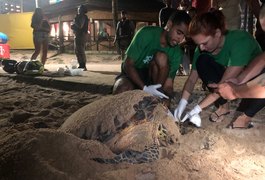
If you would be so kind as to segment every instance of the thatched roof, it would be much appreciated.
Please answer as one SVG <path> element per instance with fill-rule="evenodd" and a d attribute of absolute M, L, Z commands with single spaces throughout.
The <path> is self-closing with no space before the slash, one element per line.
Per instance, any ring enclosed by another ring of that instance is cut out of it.
<path fill-rule="evenodd" d="M 81 4 L 85 5 L 88 9 L 88 11 L 96 10 L 112 12 L 112 0 L 64 0 L 62 2 L 48 6 L 44 8 L 43 7 L 45 14 L 46 14 L 51 17 L 54 17 L 60 15 L 64 15 L 74 13 L 76 12 L 77 7 L 81 5 Z M 162 0 L 117 0 L 117 10 L 119 11 L 123 9 L 127 11 L 140 12 L 158 12 L 165 5 L 160 1 Z"/>

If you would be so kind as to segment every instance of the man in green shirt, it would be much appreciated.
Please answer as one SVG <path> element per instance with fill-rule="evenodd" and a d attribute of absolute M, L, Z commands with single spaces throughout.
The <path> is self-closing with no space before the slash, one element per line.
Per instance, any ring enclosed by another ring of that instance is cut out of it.
<path fill-rule="evenodd" d="M 155 96 L 162 98 L 172 97 L 173 91 L 173 82 L 182 57 L 183 53 L 178 44 L 183 41 L 188 31 L 188 27 L 190 20 L 189 15 L 184 11 L 177 11 L 169 18 L 166 30 L 160 27 L 148 26 L 141 28 L 135 35 L 125 54 L 121 69 L 121 74 L 116 79 L 113 90 L 113 94 L 115 94 L 134 89 L 141 89 Z"/>

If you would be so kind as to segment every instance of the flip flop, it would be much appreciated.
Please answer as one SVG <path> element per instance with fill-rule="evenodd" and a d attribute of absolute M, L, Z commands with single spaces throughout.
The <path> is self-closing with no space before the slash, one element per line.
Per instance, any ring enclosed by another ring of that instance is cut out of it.
<path fill-rule="evenodd" d="M 239 127 L 235 127 L 233 124 L 233 122 L 231 123 L 227 126 L 227 128 L 232 129 L 249 129 L 254 127 L 253 123 L 251 122 L 248 123 L 247 126 Z"/>
<path fill-rule="evenodd" d="M 230 114 L 230 112 L 222 113 L 224 114 L 218 115 L 215 111 L 214 113 L 212 113 L 210 117 L 209 118 L 210 121 L 215 122 L 222 122 L 224 118 L 224 116 Z M 218 118 L 214 119 L 211 117 L 212 115 L 213 114 Z"/>

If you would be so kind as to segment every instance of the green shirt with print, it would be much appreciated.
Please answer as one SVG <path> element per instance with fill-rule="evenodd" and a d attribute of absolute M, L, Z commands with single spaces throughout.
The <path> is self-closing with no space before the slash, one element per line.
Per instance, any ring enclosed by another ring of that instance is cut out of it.
<path fill-rule="evenodd" d="M 180 64 L 183 54 L 183 52 L 178 45 L 173 47 L 169 46 L 165 47 L 161 47 L 160 42 L 160 37 L 163 30 L 161 27 L 150 26 L 146 26 L 142 28 L 135 34 L 135 35 L 131 43 L 126 52 L 125 59 L 126 61 L 127 57 L 128 57 L 134 61 L 134 65 L 136 69 L 148 68 L 148 66 L 151 60 L 152 60 L 155 53 L 160 51 L 166 53 L 168 57 L 169 61 L 170 70 L 169 71 L 169 77 L 173 79 L 174 79 L 175 76 Z"/>
<path fill-rule="evenodd" d="M 251 61 L 259 54 L 262 52 L 262 51 L 258 43 L 251 34 L 245 31 L 239 30 L 229 30 L 225 35 L 225 41 L 223 46 L 220 52 L 216 55 L 212 55 L 211 53 L 205 52 L 200 52 L 199 48 L 198 47 L 196 48 L 194 56 L 192 65 L 192 69 L 196 70 L 196 63 L 198 58 L 200 54 L 205 53 L 210 55 L 214 58 L 216 62 L 222 65 L 227 67 L 232 66 L 246 66 Z"/>

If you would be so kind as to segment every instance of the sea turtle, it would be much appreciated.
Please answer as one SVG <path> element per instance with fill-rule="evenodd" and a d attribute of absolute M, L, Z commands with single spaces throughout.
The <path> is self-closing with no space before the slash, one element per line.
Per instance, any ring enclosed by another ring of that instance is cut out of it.
<path fill-rule="evenodd" d="M 109 147 L 112 152 L 119 155 L 108 159 L 95 158 L 98 162 L 111 163 L 126 162 L 137 163 L 150 162 L 159 158 L 159 147 L 175 143 L 180 135 L 178 126 L 175 123 L 172 115 L 166 106 L 164 106 L 161 100 L 142 91 L 138 90 L 134 90 L 113 96 L 109 96 L 87 105 L 80 109 L 70 116 L 60 128 L 59 130 L 64 132 L 71 133 L 83 139 L 97 140 Z"/>

